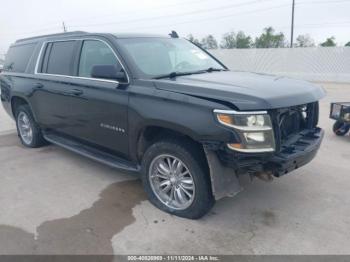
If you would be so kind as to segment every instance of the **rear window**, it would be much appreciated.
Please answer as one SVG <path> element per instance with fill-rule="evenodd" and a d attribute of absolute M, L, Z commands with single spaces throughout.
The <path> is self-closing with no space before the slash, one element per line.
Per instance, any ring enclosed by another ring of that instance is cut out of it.
<path fill-rule="evenodd" d="M 65 41 L 63 42 L 54 42 L 49 44 L 46 51 L 45 57 L 48 56 L 47 64 L 45 72 L 49 74 L 64 75 L 71 75 L 73 58 L 76 41 Z"/>
<path fill-rule="evenodd" d="M 4 70 L 13 72 L 24 73 L 31 57 L 32 55 L 36 44 L 34 42 L 33 44 L 19 45 L 10 47 L 10 48 L 6 56 L 4 67 Z"/>

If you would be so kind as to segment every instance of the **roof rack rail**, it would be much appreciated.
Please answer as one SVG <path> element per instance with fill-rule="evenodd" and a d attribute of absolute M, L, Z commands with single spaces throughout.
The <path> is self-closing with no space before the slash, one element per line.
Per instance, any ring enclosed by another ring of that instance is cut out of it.
<path fill-rule="evenodd" d="M 53 34 L 42 35 L 38 36 L 25 38 L 17 40 L 15 43 L 18 43 L 23 42 L 29 40 L 38 39 L 47 37 L 62 36 L 67 36 L 81 34 L 86 33 L 88 32 L 82 31 L 71 31 L 73 32 L 68 32 Z"/>

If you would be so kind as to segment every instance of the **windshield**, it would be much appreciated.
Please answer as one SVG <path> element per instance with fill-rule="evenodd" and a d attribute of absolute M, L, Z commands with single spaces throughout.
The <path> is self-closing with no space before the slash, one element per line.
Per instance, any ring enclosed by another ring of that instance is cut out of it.
<path fill-rule="evenodd" d="M 178 73 L 193 72 L 207 70 L 208 68 L 225 69 L 222 65 L 199 48 L 185 39 L 173 38 L 129 38 L 127 39 L 118 39 L 120 44 L 132 61 L 139 72 L 145 77 L 151 78 L 176 72 Z"/>

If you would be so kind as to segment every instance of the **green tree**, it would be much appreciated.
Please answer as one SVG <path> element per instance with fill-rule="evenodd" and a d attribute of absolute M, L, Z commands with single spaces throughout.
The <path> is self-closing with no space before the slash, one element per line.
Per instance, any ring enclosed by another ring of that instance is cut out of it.
<path fill-rule="evenodd" d="M 197 45 L 200 45 L 200 43 L 198 39 L 194 38 L 195 37 L 191 34 L 190 33 L 187 37 L 188 40 L 193 43 Z"/>
<path fill-rule="evenodd" d="M 218 48 L 218 44 L 214 36 L 212 35 L 208 35 L 208 36 L 202 39 L 200 45 L 201 43 L 201 46 L 205 49 L 216 49 Z"/>
<path fill-rule="evenodd" d="M 334 47 L 336 46 L 335 37 L 333 36 L 331 37 L 326 39 L 326 41 L 320 44 L 320 46 L 325 47 Z"/>
<path fill-rule="evenodd" d="M 232 49 L 237 47 L 236 42 L 236 37 L 234 32 L 230 32 L 223 35 L 221 42 L 221 48 L 228 49 Z"/>
<path fill-rule="evenodd" d="M 221 48 L 230 49 L 236 48 L 240 49 L 245 48 L 250 48 L 252 45 L 252 40 L 250 36 L 246 36 L 244 32 L 242 31 L 240 31 L 236 34 L 235 32 L 231 32 L 224 34 L 224 35 L 221 42 Z"/>
<path fill-rule="evenodd" d="M 237 48 L 241 49 L 244 48 L 250 48 L 252 44 L 252 40 L 250 36 L 246 36 L 244 32 L 243 31 L 239 31 L 236 36 L 236 42 Z"/>
<path fill-rule="evenodd" d="M 285 47 L 286 45 L 285 37 L 283 33 L 282 32 L 278 33 L 275 34 L 275 30 L 271 27 L 267 27 L 261 35 L 255 39 L 255 47 L 258 48 L 276 48 Z"/>
<path fill-rule="evenodd" d="M 350 41 L 346 44 L 345 45 L 346 47 L 350 47 Z"/>
<path fill-rule="evenodd" d="M 297 44 L 296 42 L 296 47 L 313 47 L 315 46 L 315 42 L 314 41 L 310 36 L 311 35 L 306 34 L 304 35 L 300 35 L 296 38 Z"/>

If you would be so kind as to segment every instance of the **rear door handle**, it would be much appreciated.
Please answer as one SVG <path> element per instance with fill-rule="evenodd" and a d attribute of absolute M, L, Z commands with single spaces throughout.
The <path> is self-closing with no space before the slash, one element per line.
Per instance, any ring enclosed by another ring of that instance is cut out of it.
<path fill-rule="evenodd" d="M 74 95 L 79 96 L 83 94 L 83 91 L 78 89 L 73 89 L 69 92 Z"/>

